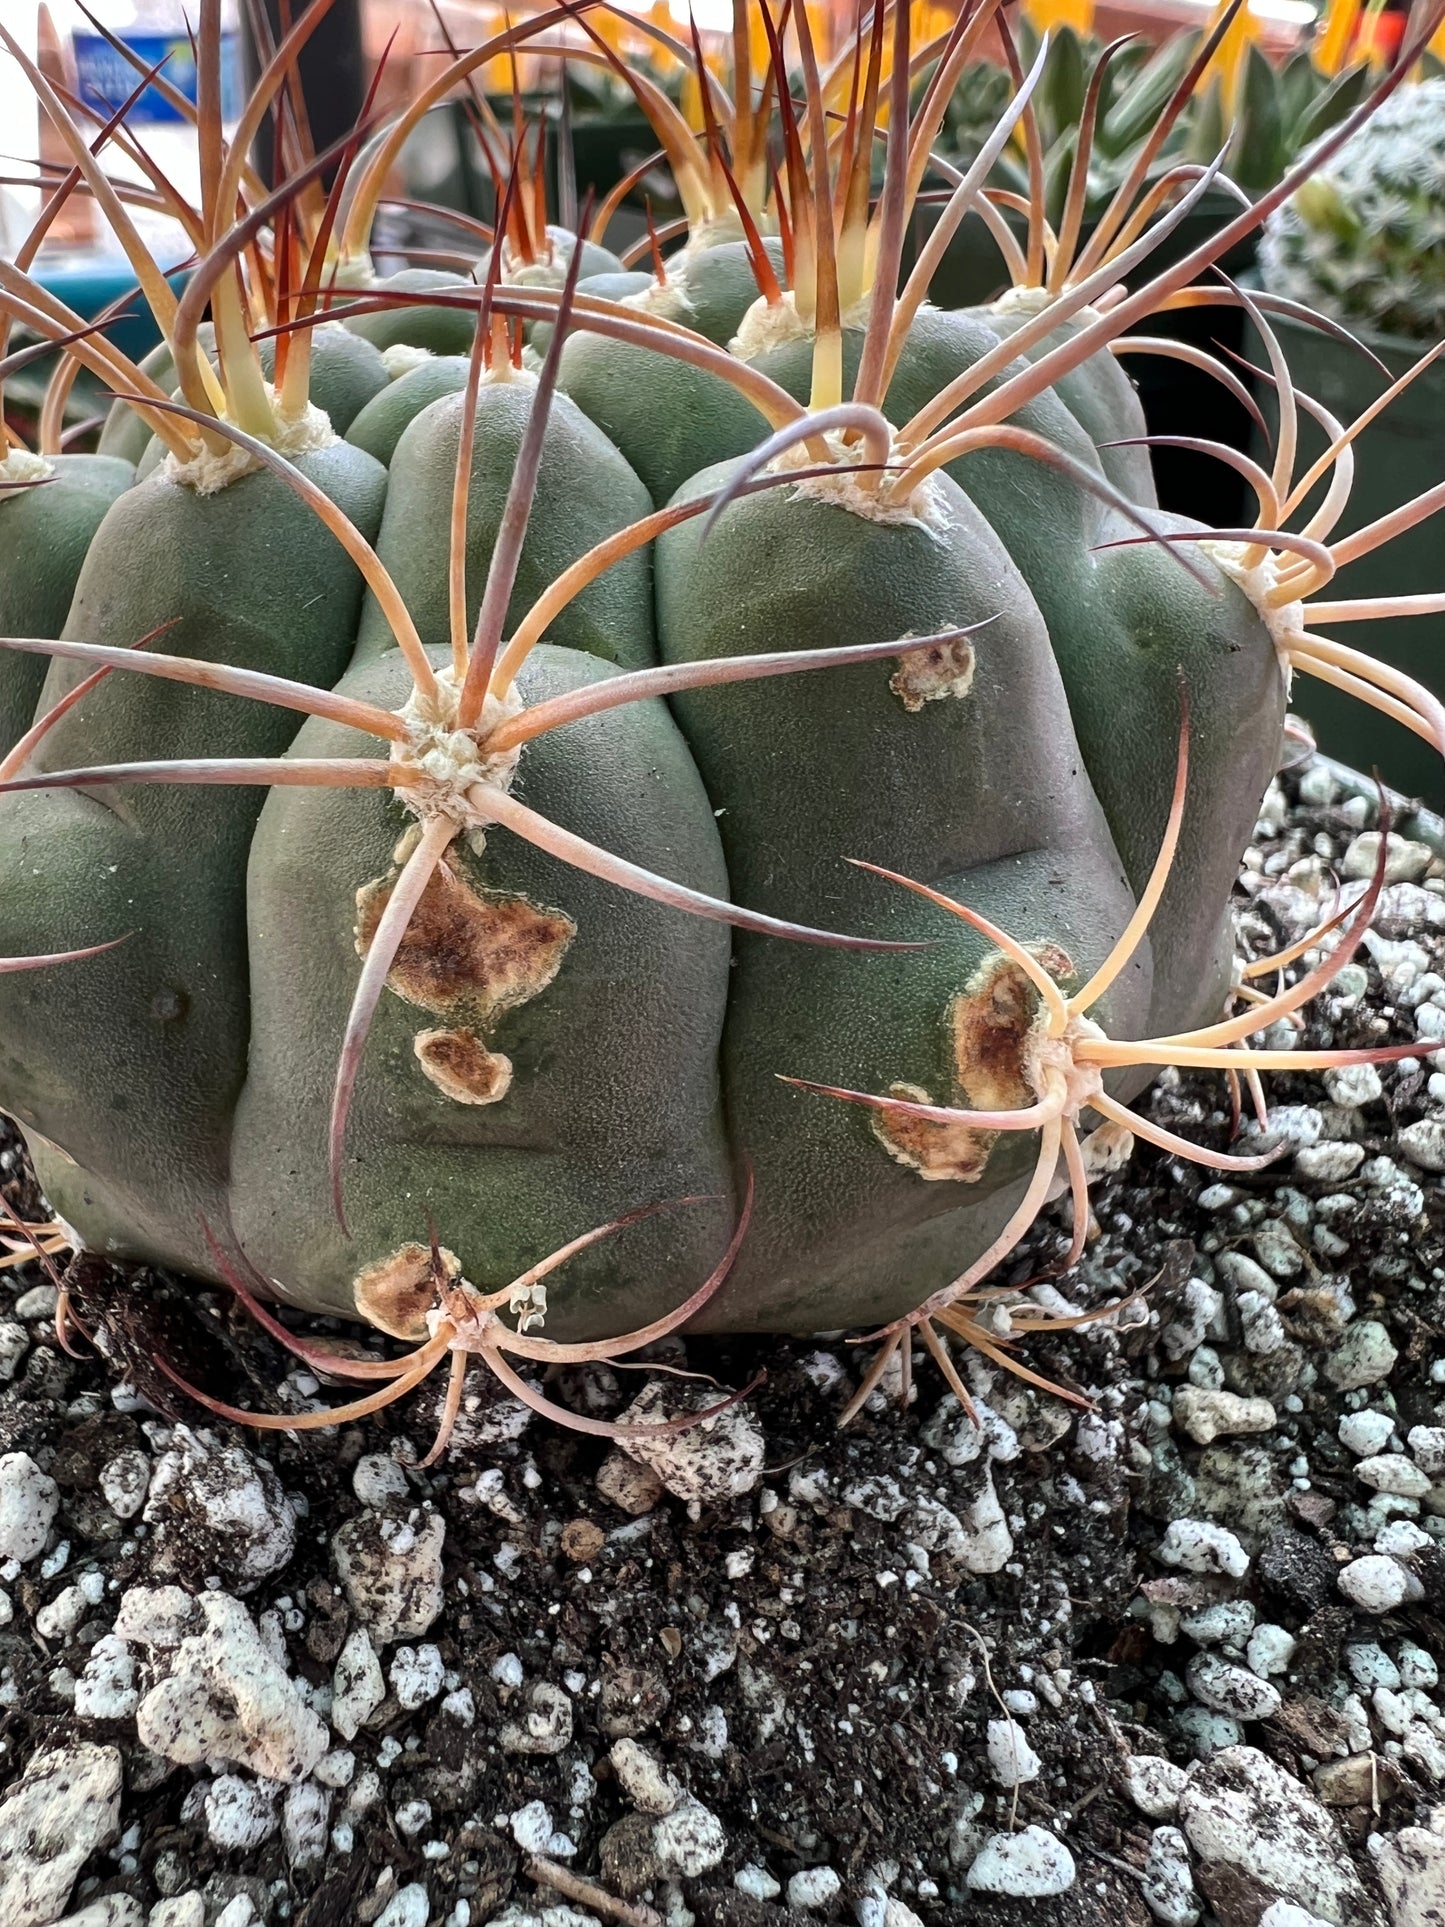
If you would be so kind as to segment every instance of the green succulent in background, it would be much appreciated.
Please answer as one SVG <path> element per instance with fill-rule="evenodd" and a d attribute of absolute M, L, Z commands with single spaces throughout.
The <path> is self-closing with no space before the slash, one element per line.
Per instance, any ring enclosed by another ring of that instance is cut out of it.
<path fill-rule="evenodd" d="M 1270 291 L 1307 301 L 1347 323 L 1363 324 L 1380 333 L 1432 340 L 1445 333 L 1445 79 L 1434 78 L 1399 93 L 1269 220 L 1260 250 L 1261 272 Z"/>
<path fill-rule="evenodd" d="M 1112 49 L 1065 26 L 1053 33 L 1033 105 L 1044 159 L 1046 209 L 1051 223 L 1061 217 L 1091 79 L 1106 54 L 1110 62 L 1100 82 L 1100 107 L 1089 162 L 1086 212 L 1095 215 L 1123 179 L 1200 49 L 1203 36 L 1197 31 L 1180 32 L 1153 48 L 1142 42 L 1116 43 Z M 1321 72 L 1306 49 L 1277 67 L 1252 43 L 1242 64 L 1232 108 L 1218 74 L 1206 79 L 1155 157 L 1148 176 L 1155 180 L 1183 161 L 1210 162 L 1227 145 L 1225 172 L 1246 192 L 1255 197 L 1272 187 L 1307 146 L 1335 125 L 1361 100 L 1370 70 L 1362 63 L 1334 77 Z M 1002 67 L 980 62 L 966 72 L 950 104 L 941 147 L 952 158 L 968 163 L 978 154 L 1011 94 L 1010 74 Z M 1002 156 L 992 178 L 994 186 L 1026 193 L 1027 169 L 1020 132 Z M 1037 52 L 1037 38 L 1026 22 L 1020 32 L 1020 55 L 1027 65 Z"/>

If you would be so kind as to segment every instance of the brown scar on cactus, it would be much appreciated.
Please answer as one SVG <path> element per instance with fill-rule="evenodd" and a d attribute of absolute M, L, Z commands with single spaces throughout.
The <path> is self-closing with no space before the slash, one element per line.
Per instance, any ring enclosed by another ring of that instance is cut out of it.
<path fill-rule="evenodd" d="M 507 1055 L 491 1052 L 473 1032 L 462 1030 L 429 1030 L 418 1033 L 413 1040 L 413 1051 L 424 1074 L 446 1096 L 459 1103 L 483 1106 L 500 1101 L 512 1086 L 513 1066 Z"/>
<path fill-rule="evenodd" d="M 535 998 L 554 980 L 577 927 L 563 911 L 542 908 L 523 896 L 499 891 L 478 892 L 447 862 L 437 866 L 419 900 L 387 974 L 387 987 L 410 1003 L 441 1015 L 468 1009 L 481 1021 Z M 356 951 L 363 959 L 368 954 L 398 879 L 397 872 L 364 885 L 357 893 Z"/>
<path fill-rule="evenodd" d="M 1032 1094 L 1023 1076 L 1023 1055 L 1035 1012 L 1029 979 L 1009 957 L 996 953 L 981 964 L 966 988 L 951 1000 L 945 1017 L 952 1051 L 958 1104 L 972 1111 L 1012 1111 L 1028 1105 Z M 872 1129 L 892 1158 L 914 1169 L 924 1180 L 978 1182 L 998 1133 L 967 1122 L 947 1123 L 897 1108 L 877 1111 L 871 1119 Z M 1055 945 L 1040 959 L 1056 980 L 1074 976 L 1073 962 Z M 931 1106 L 932 1100 L 921 1087 L 894 1083 L 888 1095 L 905 1103 Z"/>
<path fill-rule="evenodd" d="M 873 1335 L 883 1341 L 839 1424 L 856 1416 L 897 1354 L 907 1384 L 915 1329 L 965 1408 L 967 1391 L 934 1326 L 941 1325 L 988 1353 L 976 1315 L 965 1300 L 1015 1250 L 1048 1200 L 1060 1162 L 1067 1173 L 1074 1226 L 1067 1256 L 1057 1270 L 1067 1270 L 1082 1256 L 1089 1218 L 1087 1169 L 1080 1141 L 1080 1121 L 1088 1112 L 1177 1157 L 1223 1171 L 1257 1171 L 1282 1154 L 1280 1148 L 1248 1157 L 1210 1150 L 1153 1123 L 1106 1093 L 1103 1079 L 1110 1070 L 1143 1067 L 1211 1068 L 1226 1071 L 1310 1070 L 1395 1060 L 1418 1052 L 1418 1043 L 1347 1050 L 1294 1051 L 1256 1047 L 1246 1041 L 1318 996 L 1355 954 L 1371 922 L 1384 881 L 1389 809 L 1382 793 L 1380 852 L 1372 878 L 1354 904 L 1336 946 L 1293 985 L 1245 1011 L 1192 1031 L 1137 1041 L 1112 1040 L 1088 1013 L 1124 969 L 1147 931 L 1170 875 L 1183 818 L 1189 766 L 1188 703 L 1182 703 L 1179 755 L 1168 820 L 1151 876 L 1126 927 L 1090 980 L 1068 997 L 1037 955 L 980 913 L 921 883 L 867 862 L 857 866 L 902 886 L 970 924 L 1027 978 L 1037 1001 L 1016 1066 L 1028 1102 L 1011 1111 L 929 1105 L 786 1076 L 784 1083 L 890 1115 L 988 1131 L 1039 1131 L 1039 1147 L 1032 1175 L 1017 1207 L 992 1243 L 961 1275 L 912 1312 Z M 1018 1372 L 1018 1363 L 1004 1355 L 998 1361 Z"/>
<path fill-rule="evenodd" d="M 568 1344 L 533 1334 L 546 1321 L 546 1279 L 577 1253 L 658 1212 L 715 1201 L 707 1198 L 681 1198 L 642 1208 L 575 1237 L 495 1292 L 481 1292 L 464 1280 L 459 1261 L 432 1236 L 429 1246 L 411 1242 L 365 1269 L 357 1277 L 357 1303 L 374 1325 L 403 1341 L 421 1341 L 401 1360 L 355 1359 L 292 1332 L 259 1300 L 237 1265 L 206 1226 L 207 1243 L 220 1274 L 260 1327 L 292 1354 L 334 1378 L 382 1382 L 380 1389 L 344 1405 L 296 1414 L 250 1412 L 210 1397 L 186 1381 L 163 1357 L 155 1360 L 163 1374 L 206 1411 L 255 1429 L 294 1432 L 327 1428 L 366 1417 L 414 1391 L 449 1357 L 448 1385 L 437 1436 L 421 1466 L 435 1464 L 446 1451 L 461 1406 L 468 1364 L 474 1355 L 522 1404 L 569 1429 L 619 1442 L 688 1430 L 720 1415 L 754 1391 L 765 1375 L 699 1411 L 654 1425 L 626 1426 L 593 1419 L 553 1403 L 521 1376 L 509 1361 L 512 1356 L 545 1366 L 623 1359 L 673 1333 L 698 1314 L 724 1283 L 745 1237 L 752 1209 L 753 1180 L 748 1170 L 741 1210 L 724 1254 L 702 1285 L 673 1310 L 649 1324 L 615 1338 Z M 254 1284 L 269 1292 L 269 1283 L 253 1273 Z"/>

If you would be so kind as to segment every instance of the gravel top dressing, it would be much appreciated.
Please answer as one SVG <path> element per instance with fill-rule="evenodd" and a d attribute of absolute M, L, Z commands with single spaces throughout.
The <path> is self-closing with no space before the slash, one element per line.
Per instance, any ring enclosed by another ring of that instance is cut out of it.
<path fill-rule="evenodd" d="M 1245 1115 L 1241 1148 L 1285 1147 L 1270 1168 L 1226 1181 L 1143 1147 L 1094 1190 L 1098 1227 L 1081 1266 L 1014 1301 L 1036 1314 L 1115 1308 L 1098 1322 L 1019 1341 L 1019 1362 L 1090 1401 L 1085 1412 L 967 1353 L 980 1430 L 919 1353 L 909 1409 L 877 1392 L 849 1431 L 834 1429 L 867 1355 L 844 1341 L 670 1341 L 637 1370 L 584 1366 L 553 1378 L 548 1394 L 588 1415 L 654 1420 L 717 1394 L 676 1367 L 757 1391 L 705 1427 L 648 1445 L 645 1460 L 539 1422 L 475 1371 L 448 1456 L 424 1473 L 441 1387 L 336 1433 L 252 1434 L 208 1418 L 155 1365 L 158 1355 L 215 1397 L 283 1413 L 347 1396 L 286 1356 L 225 1294 L 81 1259 L 68 1276 L 76 1315 L 103 1357 L 67 1358 L 54 1341 L 55 1290 L 33 1266 L 7 1275 L 0 1307 L 0 1913 L 4 1927 L 484 1927 L 658 1927 L 975 1922 L 993 1927 L 1430 1927 L 1445 1911 L 1445 1202 L 1445 867 L 1427 845 L 1396 835 L 1374 929 L 1299 1030 L 1277 1026 L 1272 1046 L 1420 1041 L 1418 1059 L 1270 1081 L 1268 1137 Z M 1270 792 L 1237 896 L 1242 952 L 1264 956 L 1304 935 L 1375 862 L 1374 810 L 1314 761 Z M 1231 1127 L 1225 1079 L 1166 1072 L 1143 1106 L 1170 1130 L 1223 1149 Z M 1064 1247 L 1069 1227 L 1052 1209 L 999 1282 L 1035 1280 Z M 39 1200 L 14 1148 L 6 1195 L 32 1216 Z M 1009 1342 L 1008 1306 L 992 1304 L 988 1329 Z M 359 1328 L 306 1324 L 361 1349 Z"/>

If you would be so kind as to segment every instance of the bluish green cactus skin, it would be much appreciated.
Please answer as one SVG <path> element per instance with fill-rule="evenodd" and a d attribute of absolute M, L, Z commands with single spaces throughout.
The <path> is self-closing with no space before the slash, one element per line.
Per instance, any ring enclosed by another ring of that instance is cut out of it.
<path fill-rule="evenodd" d="M 734 932 L 622 892 L 495 826 L 454 841 L 389 972 L 356 1089 L 341 1168 L 346 1221 L 333 1212 L 327 1143 L 336 1062 L 364 951 L 416 828 L 390 791 L 316 787 L 25 792 L 0 809 L 0 955 L 129 940 L 62 973 L 0 977 L 0 1094 L 26 1127 L 48 1195 L 93 1247 L 214 1275 L 204 1222 L 296 1303 L 412 1333 L 421 1302 L 387 1299 L 405 1254 L 435 1231 L 476 1287 L 493 1290 L 582 1231 L 671 1197 L 705 1200 L 644 1218 L 582 1254 L 549 1284 L 548 1337 L 583 1338 L 641 1324 L 686 1296 L 719 1257 L 749 1165 L 756 1207 L 739 1263 L 703 1318 L 713 1328 L 811 1331 L 905 1315 L 980 1257 L 1020 1197 L 1038 1139 L 900 1120 L 787 1085 L 786 1076 L 970 1108 L 1023 1107 L 1037 999 L 1020 972 L 964 921 L 846 862 L 850 856 L 906 873 L 992 917 L 1073 989 L 1107 956 L 1151 874 L 1167 815 L 1187 691 L 1191 774 L 1182 841 L 1161 910 L 1095 1013 L 1115 1038 L 1188 1030 L 1217 1016 L 1226 987 L 1229 886 L 1278 748 L 1284 689 L 1267 624 L 1206 550 L 1134 546 L 1137 507 L 1162 531 L 1189 532 L 1156 509 L 1146 450 L 1104 447 L 1143 428 L 1129 381 L 1109 355 L 1083 365 L 1013 417 L 1064 454 L 1071 472 L 998 447 L 958 458 L 894 513 L 837 477 L 775 487 L 675 526 L 591 583 L 554 621 L 520 678 L 528 705 L 652 664 L 896 640 L 888 662 L 689 692 L 575 721 L 522 747 L 512 794 L 556 824 L 663 876 L 783 919 L 924 946 L 897 954 L 831 949 Z M 118 499 L 90 546 L 66 633 L 122 643 L 179 614 L 165 648 L 268 669 L 397 709 L 412 683 L 390 627 L 336 544 L 273 475 L 254 472 L 206 498 L 177 485 L 165 464 Z M 660 504 L 706 495 L 769 433 L 764 416 L 716 374 L 583 330 L 567 340 L 504 635 L 571 563 Z M 472 315 L 422 306 L 317 333 L 317 383 L 359 381 L 347 440 L 301 460 L 376 546 L 436 663 L 451 662 L 448 543 Z M 378 758 L 386 745 L 347 726 L 117 674 L 54 730 L 42 767 L 203 754 Z M 481 380 L 468 506 L 465 621 L 471 631 L 537 388 L 531 373 L 498 370 Z M 1004 307 L 915 316 L 884 409 L 900 425 L 1019 328 L 1024 309 Z M 727 346 L 758 290 L 741 242 L 687 251 L 644 304 Z M 766 352 L 755 365 L 801 401 L 812 386 L 810 341 Z M 387 382 L 379 339 L 444 350 Z M 972 636 L 923 654 L 908 639 L 978 624 Z M 82 668 L 56 665 L 42 701 L 73 685 Z M 845 393 L 863 345 L 845 334 Z M 460 279 L 409 271 L 420 293 Z"/>
<path fill-rule="evenodd" d="M 430 404 L 444 396 L 460 392 L 466 386 L 468 358 L 460 355 L 432 356 L 404 372 L 373 397 L 352 421 L 346 432 L 346 438 L 388 467 L 405 428 Z"/>
<path fill-rule="evenodd" d="M 344 326 L 380 350 L 399 344 L 423 348 L 439 356 L 467 354 L 475 329 L 475 315 L 468 309 L 414 302 L 371 312 L 346 315 Z M 401 293 L 415 295 L 441 290 L 449 293 L 477 286 L 469 277 L 447 270 L 408 268 L 374 280 L 365 288 L 352 291 L 359 300 L 370 294 Z"/>
<path fill-rule="evenodd" d="M 0 939 L 13 955 L 125 936 L 125 943 L 64 973 L 28 972 L 0 981 L 5 1107 L 23 1123 L 50 1201 L 98 1250 L 210 1272 L 202 1224 L 225 1225 L 230 1117 L 245 1074 L 248 1016 L 244 931 L 246 854 L 264 793 L 258 789 L 147 786 L 98 791 L 31 791 L 9 798 L 0 818 Z M 360 577 L 329 534 L 270 473 L 248 473 L 217 494 L 203 496 L 160 473 L 119 495 L 89 547 L 65 630 L 67 636 L 125 646 L 168 621 L 167 650 L 311 680 L 335 681 L 349 656 L 360 608 Z M 287 712 L 148 677 L 115 674 L 63 717 L 42 743 L 37 766 L 49 770 L 158 756 L 279 754 L 295 732 Z M 297 462 L 369 534 L 380 524 L 386 473 L 363 453 L 340 441 Z M 56 662 L 47 678 L 41 704 L 53 702 L 84 673 L 75 663 Z"/>
<path fill-rule="evenodd" d="M 387 372 L 378 348 L 335 323 L 323 323 L 313 328 L 308 389 L 311 402 L 325 412 L 335 432 L 344 435 L 359 412 L 387 386 Z M 128 460 L 148 474 L 162 455 L 148 426 L 124 402 L 113 402 L 100 436 L 99 452 Z M 161 343 L 140 365 L 163 388 L 174 383 L 175 371 L 169 348 Z M 269 381 L 274 371 L 276 343 L 270 337 L 257 344 L 263 373 Z M 197 331 L 200 344 L 215 365 L 214 334 L 208 322 Z"/>
<path fill-rule="evenodd" d="M 33 486 L 0 493 L 0 634 L 50 637 L 59 636 L 89 544 L 110 505 L 134 480 L 132 464 L 114 456 L 63 454 L 49 458 L 49 477 Z M 0 664 L 0 746 L 9 749 L 30 725 L 47 667 L 44 657 L 7 654 Z"/>
<path fill-rule="evenodd" d="M 651 512 L 652 500 L 636 475 L 599 429 L 568 398 L 559 396 L 549 418 L 535 497 L 509 613 L 511 627 L 553 579 L 597 542 Z M 428 646 L 448 641 L 448 573 L 449 520 L 464 398 L 453 394 L 430 404 L 404 429 L 390 464 L 391 484 L 378 549 Z M 468 624 L 474 624 L 516 457 L 531 414 L 536 382 L 525 373 L 483 383 L 478 394 L 478 423 L 468 504 Z M 650 556 L 641 550 L 588 587 L 555 622 L 550 639 L 626 667 L 643 667 L 654 659 L 649 602 Z M 368 596 L 358 639 L 357 660 L 369 660 L 395 645 L 380 607 Z"/>
<path fill-rule="evenodd" d="M 879 862 L 953 893 L 1023 938 L 1062 945 L 1080 973 L 1092 970 L 1127 919 L 1133 905 L 1074 737 L 1040 611 L 991 528 L 958 488 L 940 477 L 934 523 L 870 521 L 840 506 L 781 491 L 734 504 L 705 543 L 696 521 L 671 529 L 658 544 L 659 641 L 665 658 L 713 657 L 931 632 L 995 617 L 974 640 L 974 677 L 966 694 L 937 693 L 911 711 L 893 687 L 889 665 L 845 669 L 777 691 L 760 684 L 691 692 L 674 703 L 716 806 L 735 892 L 750 904 L 817 922 L 937 945 L 919 956 L 815 955 L 741 934 L 725 1050 L 728 1113 L 736 1141 L 757 1161 L 758 1193 L 753 1228 L 724 1296 L 708 1314 L 725 1323 L 800 1330 L 900 1314 L 952 1279 L 988 1240 L 975 1200 L 1021 1170 L 1026 1146 L 997 1147 L 971 1182 L 927 1181 L 883 1151 L 868 1114 L 786 1088 L 780 1070 L 871 1091 L 912 1084 L 941 1102 L 960 1102 L 960 1074 L 950 1055 L 949 1010 L 990 947 L 970 929 L 909 894 L 844 864 L 845 856 Z M 1148 1011 L 1148 955 L 1116 987 L 1112 1015 L 1123 1034 Z M 718 471 L 695 478 L 685 496 L 717 484 Z"/>
<path fill-rule="evenodd" d="M 1170 557 L 1155 546 L 1100 548 L 1104 542 L 1137 538 L 1140 530 L 1080 486 L 1023 455 L 982 449 L 950 463 L 947 471 L 985 514 L 1028 584 L 1046 621 L 1088 768 L 1135 892 L 1145 888 L 1173 783 L 1183 691 L 1196 744 L 1177 868 L 1151 926 L 1156 992 L 1150 1026 L 1157 1035 L 1207 1021 L 1219 1008 L 1228 984 L 1233 944 L 1228 902 L 1231 881 L 1277 758 L 1285 708 L 1285 687 L 1270 634 L 1244 593 L 1193 545 Z M 924 310 L 918 315 L 884 405 L 890 420 L 905 421 L 1001 338 L 987 311 Z M 1093 435 L 1066 404 L 1063 384 L 1017 411 L 1013 419 L 1083 463 L 1103 471 L 1106 455 L 1094 442 L 1140 432 L 1137 400 L 1129 386 L 1109 396 L 1116 365 L 1077 370 Z M 810 344 L 801 340 L 760 358 L 756 365 L 800 398 L 807 392 Z M 1131 469 L 1116 470 L 1108 479 L 1142 507 L 1152 504 L 1152 486 Z M 862 345 L 855 334 L 845 340 L 845 377 L 852 375 Z M 1156 528 L 1183 532 L 1194 525 L 1154 510 Z M 1208 580 L 1206 587 L 1185 570 L 1183 556 Z"/>
<path fill-rule="evenodd" d="M 481 981 L 466 976 L 467 931 L 439 916 L 423 918 L 413 970 L 464 981 L 444 1011 L 388 994 L 378 1014 L 352 1112 L 345 1169 L 348 1237 L 333 1215 L 323 1143 L 338 1043 L 355 987 L 358 889 L 392 872 L 396 843 L 412 820 L 382 791 L 275 789 L 265 805 L 252 848 L 248 897 L 254 1017 L 249 1071 L 232 1149 L 235 1228 L 252 1260 L 271 1278 L 303 1281 L 302 1302 L 352 1313 L 357 1271 L 427 1234 L 427 1214 L 472 1281 L 499 1288 L 564 1240 L 655 1200 L 703 1195 L 708 1201 L 655 1216 L 583 1254 L 549 1282 L 548 1334 L 595 1335 L 615 1330 L 619 1295 L 633 1318 L 658 1316 L 705 1278 L 727 1241 L 733 1188 L 718 1085 L 718 1049 L 729 988 L 729 933 L 721 926 L 627 898 L 492 827 L 481 851 L 461 840 L 448 860 L 484 918 L 495 901 L 566 914 L 575 926 L 549 987 L 488 1018 Z M 715 895 L 728 887 L 711 804 L 683 738 L 660 701 L 612 710 L 529 746 L 514 793 L 533 808 L 609 849 Z M 424 1076 L 413 1045 L 419 1032 L 467 1025 L 515 1067 L 508 1095 L 498 1103 L 456 1103 Z M 527 703 L 605 679 L 614 672 L 586 655 L 544 645 L 529 662 L 521 684 Z M 340 687 L 391 708 L 406 698 L 411 683 L 396 652 L 350 673 Z M 293 745 L 294 755 L 375 755 L 377 743 L 336 725 L 308 720 Z"/>

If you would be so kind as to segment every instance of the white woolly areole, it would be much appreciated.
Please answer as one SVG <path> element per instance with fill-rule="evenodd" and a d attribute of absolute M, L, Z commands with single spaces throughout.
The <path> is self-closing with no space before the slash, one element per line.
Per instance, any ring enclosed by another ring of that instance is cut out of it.
<path fill-rule="evenodd" d="M 215 495 L 241 476 L 263 467 L 261 460 L 239 444 L 231 443 L 219 453 L 202 446 L 198 453 L 183 461 L 173 453 L 167 455 L 163 470 L 169 479 L 203 496 Z M 298 416 L 287 416 L 280 411 L 278 392 L 271 383 L 263 384 L 274 411 L 274 429 L 267 442 L 276 452 L 289 458 L 326 449 L 339 440 L 326 413 L 309 401 Z"/>
<path fill-rule="evenodd" d="M 1272 606 L 1268 599 L 1279 583 L 1279 559 L 1273 551 L 1267 549 L 1262 561 L 1252 567 L 1246 567 L 1245 561 L 1250 545 L 1233 541 L 1204 540 L 1199 547 L 1248 597 L 1263 621 L 1274 643 L 1288 692 L 1292 675 L 1288 652 L 1290 643 L 1304 631 L 1306 621 L 1304 603 L 1299 600 Z"/>
<path fill-rule="evenodd" d="M 622 296 L 619 305 L 683 325 L 689 325 L 696 311 L 686 292 L 685 270 L 680 263 L 676 267 L 668 263 L 668 279 L 665 284 L 654 280 L 650 286 Z"/>
<path fill-rule="evenodd" d="M 55 472 L 52 463 L 43 456 L 17 446 L 11 447 L 0 464 L 0 482 L 11 483 L 33 483 L 46 479 Z M 4 496 L 0 494 L 0 501 L 5 500 Z"/>
<path fill-rule="evenodd" d="M 1059 293 L 1041 287 L 1017 286 L 1005 290 L 992 304 L 993 311 L 999 314 L 1033 316 L 1045 311 L 1059 299 Z M 1088 305 L 1077 310 L 1066 319 L 1083 327 L 1099 318 L 1097 310 Z"/>
<path fill-rule="evenodd" d="M 462 730 L 455 725 L 461 689 L 451 667 L 438 671 L 436 696 L 428 696 L 415 689 L 398 713 L 408 727 L 407 742 L 393 746 L 392 761 L 420 774 L 422 781 L 397 791 L 405 807 L 423 819 L 444 813 L 466 827 L 483 827 L 490 819 L 485 811 L 471 802 L 469 792 L 478 783 L 509 790 L 520 759 L 521 745 L 496 753 L 487 753 L 484 739 L 504 721 L 519 714 L 524 705 L 514 686 L 503 698 L 487 695 L 476 730 Z"/>
<path fill-rule="evenodd" d="M 335 288 L 356 289 L 372 288 L 378 281 L 369 255 L 361 255 L 341 258 L 334 263 L 330 272 L 331 283 Z"/>
<path fill-rule="evenodd" d="M 750 361 L 772 349 L 797 339 L 813 339 L 816 332 L 814 322 L 798 315 L 793 290 L 786 290 L 778 303 L 770 303 L 761 294 L 744 314 L 738 332 L 729 344 L 729 352 L 739 359 Z M 841 316 L 841 326 L 845 330 L 866 330 L 871 310 L 871 294 L 871 290 Z"/>
<path fill-rule="evenodd" d="M 431 350 L 409 343 L 398 342 L 389 345 L 381 351 L 382 362 L 389 381 L 394 382 L 417 367 L 435 358 Z"/>
<path fill-rule="evenodd" d="M 923 480 L 906 501 L 884 500 L 855 470 L 868 460 L 867 444 L 846 442 L 842 431 L 829 431 L 822 436 L 836 464 L 827 473 L 800 478 L 795 485 L 798 495 L 829 503 L 866 520 L 882 524 L 920 526 L 937 535 L 951 520 L 942 489 L 933 473 Z M 795 444 L 770 464 L 774 472 L 811 468 L 814 462 L 806 443 Z"/>

